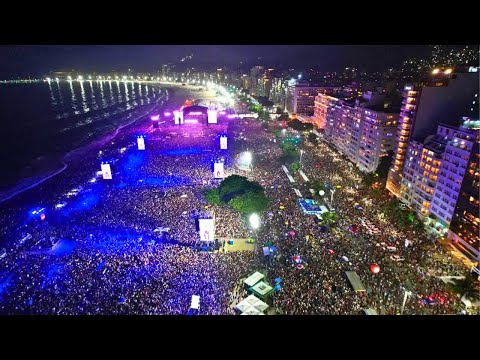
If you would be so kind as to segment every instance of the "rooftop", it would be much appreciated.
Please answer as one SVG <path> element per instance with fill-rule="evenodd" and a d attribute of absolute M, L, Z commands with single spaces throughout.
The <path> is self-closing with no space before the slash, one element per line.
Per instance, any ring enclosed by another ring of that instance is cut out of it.
<path fill-rule="evenodd" d="M 369 109 L 377 112 L 392 113 L 399 113 L 400 111 L 400 107 L 399 105 L 391 104 L 377 104 L 373 105 L 368 105 L 364 107 L 367 109 Z"/>

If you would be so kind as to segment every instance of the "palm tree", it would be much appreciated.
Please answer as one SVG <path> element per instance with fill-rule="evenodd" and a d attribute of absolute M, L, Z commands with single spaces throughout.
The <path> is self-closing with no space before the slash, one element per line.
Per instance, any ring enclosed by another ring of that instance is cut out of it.
<path fill-rule="evenodd" d="M 451 288 L 455 293 L 459 294 L 461 298 L 465 297 L 467 299 L 473 301 L 480 300 L 480 294 L 478 286 L 478 281 L 473 275 L 469 274 L 469 275 L 462 279 L 453 279 L 453 284 L 451 284 Z"/>

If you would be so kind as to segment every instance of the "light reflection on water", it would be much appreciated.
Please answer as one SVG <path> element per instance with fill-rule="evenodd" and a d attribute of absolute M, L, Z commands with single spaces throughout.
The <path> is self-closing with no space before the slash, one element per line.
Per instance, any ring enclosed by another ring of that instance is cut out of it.
<path fill-rule="evenodd" d="M 103 86 L 105 81 L 77 81 L 76 80 L 65 82 L 55 82 L 55 85 L 48 83 L 51 105 L 56 114 L 54 118 L 65 121 L 63 128 L 60 132 L 64 132 L 87 125 L 114 115 L 118 115 L 131 110 L 137 106 L 141 106 L 151 104 L 153 99 L 157 98 L 162 92 L 155 88 L 149 88 L 148 85 L 131 82 L 124 82 L 122 86 L 119 81 L 114 81 L 112 87 L 112 81 L 108 81 L 108 85 Z M 64 97 L 69 100 L 64 102 Z"/>
<path fill-rule="evenodd" d="M 125 117 L 137 106 L 152 104 L 154 100 L 161 96 L 165 95 L 165 91 L 154 87 L 148 87 L 148 85 L 131 82 L 123 82 L 123 86 L 119 81 L 108 81 L 108 85 L 103 83 L 107 81 L 85 80 L 81 81 L 75 80 L 70 81 L 52 81 L 45 84 L 48 89 L 50 106 L 54 118 L 59 121 L 58 126 L 60 126 L 59 132 L 61 133 L 106 119 L 110 119 L 112 116 Z"/>

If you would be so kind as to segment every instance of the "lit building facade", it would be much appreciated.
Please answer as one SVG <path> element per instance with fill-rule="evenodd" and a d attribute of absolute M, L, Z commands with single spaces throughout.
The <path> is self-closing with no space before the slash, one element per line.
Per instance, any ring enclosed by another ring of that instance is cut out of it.
<path fill-rule="evenodd" d="M 429 136 L 436 133 L 437 127 L 441 122 L 447 125 L 458 126 L 459 119 L 469 113 L 474 95 L 478 92 L 479 74 L 468 69 L 435 69 L 427 84 L 413 85 L 405 85 L 404 90 L 404 96 L 397 129 L 396 140 L 397 144 L 395 149 L 394 158 L 389 173 L 386 188 L 398 197 L 402 197 L 401 192 L 401 185 L 409 141 L 414 140 L 422 143 Z"/>
<path fill-rule="evenodd" d="M 348 157 L 353 163 L 357 163 L 357 156 L 360 133 L 361 110 L 355 106 L 355 102 L 342 101 L 336 103 L 332 121 L 330 122 L 333 126 L 328 133 L 329 133 L 328 138 L 331 142 L 340 152 Z"/>
<path fill-rule="evenodd" d="M 314 103 L 314 114 L 312 118 L 312 122 L 314 126 L 318 129 L 325 129 L 327 126 L 327 116 L 329 109 L 338 99 L 333 96 L 326 94 L 320 92 L 315 98 Z"/>
<path fill-rule="evenodd" d="M 256 66 L 251 69 L 250 74 L 250 82 L 251 80 L 250 87 L 250 91 L 252 95 L 259 95 L 259 82 L 261 77 L 264 73 L 265 70 L 263 66 Z"/>
<path fill-rule="evenodd" d="M 288 84 L 288 80 L 285 79 L 281 77 L 273 77 L 272 80 L 272 84 L 270 94 L 270 98 L 275 104 L 279 105 L 282 109 L 283 111 L 286 107 L 286 91 Z"/>
<path fill-rule="evenodd" d="M 448 238 L 456 248 L 469 258 L 477 262 L 477 267 L 480 262 L 480 202 L 479 198 L 480 190 L 480 157 L 479 153 L 480 143 L 480 121 L 471 120 L 467 120 L 464 125 L 475 130 L 475 137 L 472 151 L 466 168 L 466 172 L 463 180 L 451 224 L 448 233 Z"/>
<path fill-rule="evenodd" d="M 402 104 L 399 117 L 395 139 L 396 144 L 392 166 L 390 168 L 386 188 L 399 197 L 400 191 L 400 187 L 407 148 L 410 140 L 414 121 L 416 113 L 416 109 L 419 95 L 419 90 L 412 85 L 406 85 L 404 88 L 404 92 Z"/>
<path fill-rule="evenodd" d="M 427 140 L 424 144 L 414 140 L 410 142 L 406 153 L 407 157 L 404 167 L 404 175 L 402 178 L 400 186 L 400 197 L 401 201 L 409 206 L 419 214 L 427 217 L 430 213 L 430 207 L 439 173 L 442 162 L 442 156 L 444 151 L 445 145 L 441 138 L 434 137 Z"/>
<path fill-rule="evenodd" d="M 478 227 L 479 223 L 478 206 L 478 149 L 480 138 L 480 125 L 477 129 L 466 126 L 469 122 L 464 122 L 462 126 L 456 127 L 442 124 L 438 126 L 437 134 L 429 136 L 423 143 L 413 140 L 409 144 L 400 187 L 400 199 L 422 217 L 424 221 L 437 236 L 448 236 L 457 243 L 463 243 L 463 253 L 470 253 L 468 257 L 478 257 Z M 476 227 L 477 231 L 476 236 L 472 236 Z M 454 230 L 448 231 L 452 225 Z"/>
<path fill-rule="evenodd" d="M 354 126 L 359 129 L 358 152 L 356 164 L 358 165 L 359 169 L 365 172 L 374 172 L 378 166 L 380 158 L 387 155 L 389 151 L 393 150 L 395 146 L 395 135 L 399 114 L 397 109 L 383 106 L 364 107 L 361 111 L 361 116 Z"/>
<path fill-rule="evenodd" d="M 399 109 L 391 106 L 386 106 L 382 103 L 376 102 L 374 106 L 369 102 L 370 98 L 358 99 L 346 100 L 320 93 L 317 97 L 317 110 L 312 121 L 321 121 L 325 123 L 324 133 L 326 138 L 343 154 L 351 161 L 358 166 L 361 171 L 372 172 L 377 169 L 380 159 L 393 149 L 395 144 L 395 134 Z M 382 101 L 386 98 L 382 97 Z"/>
<path fill-rule="evenodd" d="M 314 111 L 314 107 L 315 97 L 317 96 L 318 92 L 324 90 L 322 87 L 316 86 L 311 86 L 307 83 L 295 82 L 289 82 L 286 93 L 286 108 L 289 113 L 292 114 L 313 115 Z"/>
<path fill-rule="evenodd" d="M 247 74 L 243 74 L 241 78 L 242 84 L 242 88 L 246 90 L 250 90 L 251 86 L 251 78 Z"/>

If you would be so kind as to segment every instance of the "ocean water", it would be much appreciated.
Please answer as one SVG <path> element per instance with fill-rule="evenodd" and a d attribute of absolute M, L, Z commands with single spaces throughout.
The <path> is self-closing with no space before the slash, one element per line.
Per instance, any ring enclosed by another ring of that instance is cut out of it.
<path fill-rule="evenodd" d="M 43 171 L 58 167 L 60 157 L 72 150 L 84 145 L 130 122 L 142 108 L 152 105 L 166 95 L 166 89 L 158 85 L 107 81 L 59 81 L 53 81 L 29 84 L 0 84 L 0 126 L 1 132 L 0 150 L 2 161 L 0 175 L 0 189 L 5 189 L 15 184 L 19 179 L 34 176 Z"/>

